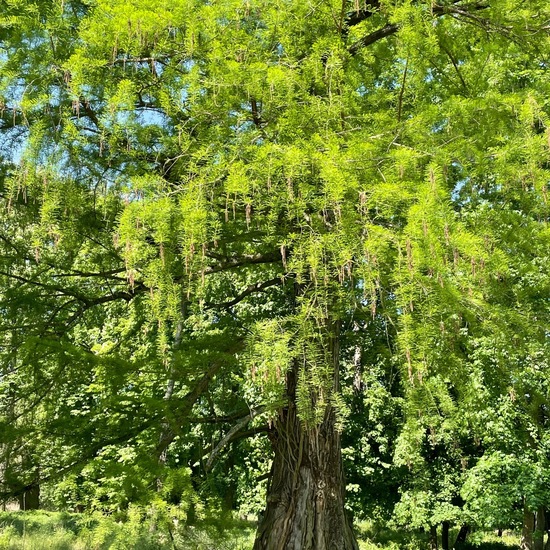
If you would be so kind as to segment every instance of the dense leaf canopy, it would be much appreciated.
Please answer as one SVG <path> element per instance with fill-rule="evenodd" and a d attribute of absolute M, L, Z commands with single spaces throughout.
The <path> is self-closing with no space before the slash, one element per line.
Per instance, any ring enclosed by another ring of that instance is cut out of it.
<path fill-rule="evenodd" d="M 548 222 L 550 54 L 547 1 L 399 1 L 173 0 L 3 0 L 0 18 L 0 186 L 2 205 L 0 228 L 0 404 L 1 496 L 11 499 L 50 479 L 73 488 L 50 497 L 68 505 L 114 508 L 151 497 L 175 470 L 181 473 L 180 491 L 191 491 L 189 477 L 210 496 L 240 483 L 229 472 L 237 472 L 252 485 L 269 470 L 269 445 L 281 432 L 276 420 L 292 401 L 304 430 L 311 434 L 333 414 L 335 431 L 343 433 L 345 462 L 356 508 L 374 509 L 367 483 L 391 485 L 398 517 L 414 526 L 427 527 L 446 521 L 495 525 L 505 509 L 513 522 L 516 504 L 525 501 L 531 511 L 548 504 L 548 356 L 550 267 Z M 486 503 L 479 487 L 493 487 L 499 498 Z"/>

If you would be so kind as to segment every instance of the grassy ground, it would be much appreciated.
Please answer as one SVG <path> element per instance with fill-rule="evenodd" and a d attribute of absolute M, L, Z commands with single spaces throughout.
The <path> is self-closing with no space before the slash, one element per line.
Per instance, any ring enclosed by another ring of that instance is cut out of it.
<path fill-rule="evenodd" d="M 248 550 L 252 547 L 255 526 L 249 522 L 227 521 L 222 524 L 215 521 L 204 521 L 195 527 L 179 528 L 175 524 L 170 525 L 159 523 L 157 519 L 141 515 L 135 515 L 124 522 L 98 515 L 86 515 L 36 511 L 32 512 L 8 512 L 0 513 L 0 550 L 134 550 Z"/>
<path fill-rule="evenodd" d="M 379 524 L 368 522 L 361 522 L 356 526 L 358 535 L 360 550 L 429 550 L 428 536 L 404 530 L 392 529 Z M 478 531 L 473 533 L 469 537 L 469 544 L 463 547 L 462 550 L 517 550 L 519 546 L 519 537 L 512 533 L 504 533 L 503 537 L 498 537 L 495 533 Z M 452 544 L 457 534 L 457 530 L 451 530 L 449 538 Z"/>
<path fill-rule="evenodd" d="M 125 523 L 106 516 L 36 511 L 32 512 L 0 512 L 0 550 L 165 550 L 250 550 L 253 545 L 255 526 L 252 522 L 212 519 L 202 522 L 195 527 L 185 529 L 172 524 L 160 523 L 157 518 L 141 512 L 132 514 Z M 423 550 L 428 548 L 426 539 L 420 535 L 392 529 L 366 522 L 357 525 L 360 550 Z M 506 534 L 500 539 L 490 533 L 473 533 L 471 549 L 486 550 L 510 550 L 519 548 L 519 542 L 516 536 Z"/>

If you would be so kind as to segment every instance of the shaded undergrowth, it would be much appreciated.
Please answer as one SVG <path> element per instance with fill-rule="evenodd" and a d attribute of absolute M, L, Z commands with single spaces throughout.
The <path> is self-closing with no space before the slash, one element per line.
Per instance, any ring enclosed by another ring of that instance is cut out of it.
<path fill-rule="evenodd" d="M 397 529 L 384 523 L 363 521 L 356 525 L 360 550 L 427 550 L 431 549 L 427 533 L 404 529 Z M 506 532 L 501 538 L 494 532 L 478 531 L 471 534 L 469 542 L 461 546 L 459 550 L 517 550 L 519 546 L 519 538 L 513 533 Z M 453 542 L 456 538 L 457 530 L 451 530 L 449 538 L 451 548 L 453 548 Z M 441 548 L 441 540 L 439 540 L 438 548 Z"/>

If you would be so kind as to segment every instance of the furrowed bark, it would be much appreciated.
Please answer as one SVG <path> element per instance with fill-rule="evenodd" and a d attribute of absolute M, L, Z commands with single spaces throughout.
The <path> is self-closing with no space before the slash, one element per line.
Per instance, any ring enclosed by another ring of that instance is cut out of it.
<path fill-rule="evenodd" d="M 344 483 L 340 451 L 340 436 L 335 427 L 335 412 L 328 409 L 324 420 L 318 428 L 306 430 L 297 416 L 295 404 L 291 403 L 281 415 L 277 423 L 274 460 L 268 489 L 267 508 L 263 519 L 259 527 L 254 550 L 327 550 L 331 549 L 352 550 L 358 549 L 352 530 L 344 509 Z"/>
<path fill-rule="evenodd" d="M 287 373 L 288 406 L 281 411 L 276 422 L 272 441 L 275 452 L 267 494 L 267 508 L 258 529 L 254 550 L 359 550 L 348 516 L 344 509 L 345 485 L 342 466 L 340 434 L 336 425 L 336 412 L 330 405 L 326 408 L 323 421 L 317 426 L 306 428 L 298 416 L 296 404 L 296 393 L 298 373 L 298 365 Z M 334 364 L 334 389 L 338 391 L 338 341 L 336 336 L 331 344 Z"/>

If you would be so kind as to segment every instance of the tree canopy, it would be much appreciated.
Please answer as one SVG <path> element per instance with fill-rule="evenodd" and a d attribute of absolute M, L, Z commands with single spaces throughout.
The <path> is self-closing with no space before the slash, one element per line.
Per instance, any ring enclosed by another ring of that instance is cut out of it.
<path fill-rule="evenodd" d="M 489 0 L 292 2 L 285 0 L 3 0 L 0 18 L 0 125 L 1 147 L 0 306 L 1 310 L 0 497 L 37 499 L 37 488 L 49 482 L 62 489 L 49 497 L 68 506 L 117 509 L 158 495 L 186 505 L 190 518 L 199 499 L 225 494 L 229 508 L 246 499 L 238 495 L 266 479 L 268 497 L 255 548 L 357 548 L 344 504 L 341 447 L 355 514 L 379 504 L 366 485 L 392 487 L 387 503 L 405 523 L 429 529 L 443 522 L 496 526 L 505 513 L 510 523 L 548 506 L 548 463 L 549 205 L 549 5 L 542 1 Z"/>

